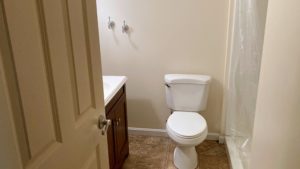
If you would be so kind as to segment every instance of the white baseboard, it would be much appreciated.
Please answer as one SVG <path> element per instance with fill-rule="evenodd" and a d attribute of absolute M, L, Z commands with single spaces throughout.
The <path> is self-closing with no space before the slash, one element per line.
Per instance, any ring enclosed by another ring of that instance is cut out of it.
<path fill-rule="evenodd" d="M 129 134 L 136 135 L 153 136 L 161 136 L 168 137 L 167 133 L 165 129 L 158 129 L 144 128 L 140 128 L 128 127 L 128 130 Z M 225 138 L 223 141 L 223 142 L 222 141 L 222 140 L 219 134 L 217 133 L 208 133 L 206 140 L 219 140 L 220 143 L 223 143 L 224 143 Z"/>
<path fill-rule="evenodd" d="M 219 134 L 217 133 L 208 133 L 206 140 L 219 140 Z"/>
<path fill-rule="evenodd" d="M 219 143 L 221 144 L 225 144 L 225 136 L 221 136 L 220 134 L 219 139 Z"/>
<path fill-rule="evenodd" d="M 140 128 L 128 127 L 128 130 L 129 134 L 136 135 L 152 136 L 161 136 L 168 137 L 167 132 L 166 134 L 166 130 L 162 129 L 158 129 L 144 128 Z"/>

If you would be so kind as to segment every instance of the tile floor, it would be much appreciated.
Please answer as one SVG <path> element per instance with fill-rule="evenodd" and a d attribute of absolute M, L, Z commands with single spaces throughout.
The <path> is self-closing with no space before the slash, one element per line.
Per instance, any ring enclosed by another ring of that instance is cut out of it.
<path fill-rule="evenodd" d="M 169 138 L 165 137 L 157 137 L 143 136 L 129 135 L 129 144 L 130 154 L 123 166 L 123 169 L 176 169 L 173 163 L 173 153 L 175 145 Z M 230 169 L 226 153 L 225 145 L 218 144 L 216 141 L 205 141 L 195 148 L 198 152 L 199 164 L 198 169 Z"/>

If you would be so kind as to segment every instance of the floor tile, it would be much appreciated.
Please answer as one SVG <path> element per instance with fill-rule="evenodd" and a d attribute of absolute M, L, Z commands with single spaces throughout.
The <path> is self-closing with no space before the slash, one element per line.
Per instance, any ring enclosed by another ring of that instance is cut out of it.
<path fill-rule="evenodd" d="M 130 151 L 129 156 L 126 160 L 123 166 L 123 169 L 176 169 L 173 163 L 173 154 L 176 144 L 171 140 L 167 137 L 140 136 L 134 135 L 129 135 L 129 147 Z M 205 141 L 196 147 L 197 152 L 198 156 L 199 169 L 230 169 L 229 164 L 227 159 L 225 146 L 214 141 Z"/>

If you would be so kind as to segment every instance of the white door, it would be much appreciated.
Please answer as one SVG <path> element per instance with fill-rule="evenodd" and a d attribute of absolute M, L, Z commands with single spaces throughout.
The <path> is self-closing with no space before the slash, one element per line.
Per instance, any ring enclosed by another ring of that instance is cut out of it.
<path fill-rule="evenodd" d="M 6 156 L 8 161 L 0 162 L 0 169 L 100 169 L 108 169 L 108 160 L 106 136 L 103 136 L 97 126 L 97 122 L 100 115 L 105 116 L 104 107 L 101 74 L 100 55 L 96 8 L 96 0 L 0 0 L 0 78 L 2 95 L 0 99 L 1 111 L 12 119 L 10 123 L 13 133 L 5 133 L 15 140 L 9 143 L 15 143 L 17 152 L 14 156 Z M 8 165 L 9 160 L 20 163 L 12 168 Z M 10 138 L 2 135 L 1 137 Z"/>

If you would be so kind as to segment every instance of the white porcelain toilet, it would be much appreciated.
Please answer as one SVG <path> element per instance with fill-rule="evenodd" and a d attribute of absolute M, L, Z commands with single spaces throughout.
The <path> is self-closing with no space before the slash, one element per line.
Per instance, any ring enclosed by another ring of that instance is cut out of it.
<path fill-rule="evenodd" d="M 198 113 L 206 109 L 208 95 L 209 85 L 212 77 L 204 75 L 184 74 L 166 74 L 165 77 L 166 98 L 168 107 L 172 110 L 172 114 L 169 117 L 167 121 L 166 128 L 168 134 L 171 139 L 177 143 L 174 153 L 174 163 L 177 168 L 182 169 L 195 169 L 198 164 L 197 154 L 195 148 L 199 144 L 204 141 L 207 136 L 207 125 L 206 120 Z"/>

